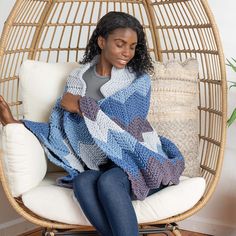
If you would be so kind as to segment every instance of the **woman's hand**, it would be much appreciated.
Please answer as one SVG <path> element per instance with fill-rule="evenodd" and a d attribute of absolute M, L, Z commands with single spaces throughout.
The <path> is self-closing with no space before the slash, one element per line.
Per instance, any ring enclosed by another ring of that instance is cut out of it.
<path fill-rule="evenodd" d="M 80 108 L 80 102 L 79 104 L 81 96 L 79 95 L 74 95 L 70 93 L 65 93 L 63 97 L 62 98 L 61 103 L 61 107 L 67 111 L 71 112 L 72 113 L 80 113 L 78 114 L 82 115 Z"/>

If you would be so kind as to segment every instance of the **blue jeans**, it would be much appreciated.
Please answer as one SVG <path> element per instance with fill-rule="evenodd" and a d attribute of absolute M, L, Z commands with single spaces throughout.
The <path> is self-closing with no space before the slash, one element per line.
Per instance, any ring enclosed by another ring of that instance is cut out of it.
<path fill-rule="evenodd" d="M 87 170 L 81 173 L 74 179 L 73 186 L 75 196 L 79 202 L 84 213 L 91 223 L 102 236 L 138 236 L 138 225 L 136 215 L 132 203 L 132 199 L 131 184 L 126 173 L 120 167 L 114 167 L 105 171 Z M 149 195 L 160 190 L 156 189 L 149 194 Z"/>

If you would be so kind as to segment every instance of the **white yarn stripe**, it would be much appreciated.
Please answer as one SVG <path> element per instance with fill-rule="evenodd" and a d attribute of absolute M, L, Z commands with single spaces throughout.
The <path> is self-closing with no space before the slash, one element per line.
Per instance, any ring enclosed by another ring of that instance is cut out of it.
<path fill-rule="evenodd" d="M 157 145 L 161 146 L 160 138 L 159 137 L 156 131 L 152 131 L 150 132 L 146 132 L 142 134 L 144 140 L 145 141 L 141 142 L 144 146 L 153 151 L 158 153 Z"/>
<path fill-rule="evenodd" d="M 122 69 L 118 69 L 114 67 L 112 67 L 111 75 L 111 79 L 100 88 L 100 90 L 104 97 L 107 97 L 112 95 L 118 91 L 127 87 L 133 82 L 136 77 L 135 74 L 129 72 L 127 68 Z"/>
<path fill-rule="evenodd" d="M 93 134 L 93 137 L 103 142 L 106 142 L 107 144 L 108 133 L 109 135 L 109 130 L 111 130 L 122 133 L 125 132 L 122 128 L 121 128 L 113 121 L 100 110 L 99 109 L 96 120 L 94 121 L 91 120 L 86 117 L 84 117 L 86 123 L 89 128 L 90 133 Z M 105 126 L 103 125 L 106 124 Z"/>
<path fill-rule="evenodd" d="M 80 154 L 83 158 L 83 160 L 87 167 L 91 168 L 90 169 L 96 170 L 100 169 L 97 167 L 101 164 L 105 163 L 107 158 L 105 153 L 94 143 L 93 145 L 89 144 L 84 144 L 80 142 L 79 144 Z"/>

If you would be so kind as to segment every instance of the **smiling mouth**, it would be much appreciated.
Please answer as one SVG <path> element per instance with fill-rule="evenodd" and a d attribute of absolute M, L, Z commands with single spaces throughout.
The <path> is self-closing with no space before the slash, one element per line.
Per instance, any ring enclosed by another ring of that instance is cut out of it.
<path fill-rule="evenodd" d="M 124 65 L 128 63 L 128 61 L 126 60 L 119 59 L 119 61 L 118 59 L 119 63 Z"/>

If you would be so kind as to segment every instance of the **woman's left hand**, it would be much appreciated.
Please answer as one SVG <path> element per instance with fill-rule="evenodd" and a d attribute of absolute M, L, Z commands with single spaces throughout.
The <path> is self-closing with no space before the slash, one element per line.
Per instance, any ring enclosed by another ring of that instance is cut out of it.
<path fill-rule="evenodd" d="M 74 113 L 80 113 L 78 114 L 82 115 L 80 108 L 80 100 L 81 96 L 79 95 L 74 95 L 70 93 L 65 93 L 62 98 L 61 103 L 61 107 L 67 111 Z"/>

